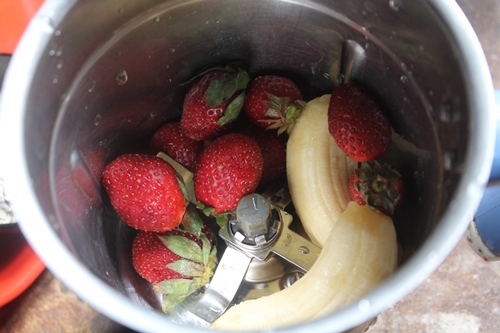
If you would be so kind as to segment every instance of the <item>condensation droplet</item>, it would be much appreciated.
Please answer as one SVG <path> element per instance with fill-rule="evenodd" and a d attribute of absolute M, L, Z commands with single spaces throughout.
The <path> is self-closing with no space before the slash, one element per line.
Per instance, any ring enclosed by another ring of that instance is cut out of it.
<path fill-rule="evenodd" d="M 389 0 L 389 4 L 392 9 L 397 12 L 398 11 L 402 8 L 402 1 L 400 0 Z"/>
<path fill-rule="evenodd" d="M 407 76 L 403 75 L 400 77 L 400 79 L 402 83 L 406 83 L 408 80 Z"/>
<path fill-rule="evenodd" d="M 453 150 L 449 150 L 444 152 L 444 158 L 443 156 L 444 164 L 444 169 L 450 171 L 456 168 L 457 162 L 457 153 Z"/>
<path fill-rule="evenodd" d="M 91 83 L 90 87 L 88 88 L 88 92 L 91 93 L 93 92 L 96 84 L 96 82 L 94 79 Z"/>
<path fill-rule="evenodd" d="M 63 66 L 62 63 L 58 63 L 56 66 L 56 68 L 60 70 L 60 68 L 61 70 Z"/>
<path fill-rule="evenodd" d="M 175 53 L 176 49 L 175 48 L 171 48 L 170 51 L 171 53 Z"/>
<path fill-rule="evenodd" d="M 160 21 L 160 17 L 155 17 L 154 19 L 154 23 L 155 21 L 156 23 Z"/>
<path fill-rule="evenodd" d="M 56 54 L 56 51 L 52 49 L 52 51 L 51 49 L 48 53 L 48 55 L 52 57 L 53 56 Z"/>
<path fill-rule="evenodd" d="M 52 81 L 53 84 L 57 84 L 59 81 L 58 82 L 58 77 L 56 76 L 55 75 Z"/>
<path fill-rule="evenodd" d="M 220 23 L 220 20 L 218 19 L 216 20 L 215 21 L 216 24 Z"/>
<path fill-rule="evenodd" d="M 445 123 L 451 123 L 459 121 L 461 118 L 461 114 L 459 110 L 459 101 L 458 97 L 455 97 L 450 99 L 442 104 L 440 110 L 440 120 Z"/>
<path fill-rule="evenodd" d="M 128 76 L 127 72 L 123 69 L 117 73 L 115 77 L 115 81 L 117 85 L 124 85 L 128 80 Z"/>
<path fill-rule="evenodd" d="M 61 35 L 61 31 L 60 30 L 56 30 L 54 33 L 55 36 L 60 36 Z"/>
<path fill-rule="evenodd" d="M 99 114 L 97 114 L 94 119 L 94 125 L 97 126 L 99 125 L 102 119 L 102 116 Z"/>

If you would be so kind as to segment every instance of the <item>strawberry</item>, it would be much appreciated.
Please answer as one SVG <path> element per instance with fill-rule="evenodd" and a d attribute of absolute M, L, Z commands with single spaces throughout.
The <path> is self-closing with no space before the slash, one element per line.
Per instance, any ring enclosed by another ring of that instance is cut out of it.
<path fill-rule="evenodd" d="M 120 156 L 107 165 L 102 176 L 102 181 L 111 201 L 112 206 L 125 223 L 136 229 L 157 232 L 162 232 L 173 229 L 179 225 L 186 209 L 186 200 L 182 189 L 175 171 L 171 165 L 163 160 L 152 155 L 134 154 L 126 154 Z"/>
<path fill-rule="evenodd" d="M 154 132 L 150 142 L 150 150 L 153 154 L 157 154 L 159 152 L 164 152 L 172 158 L 190 171 L 194 171 L 195 166 L 198 158 L 204 148 L 204 142 L 194 140 L 188 137 L 181 128 L 179 122 L 171 122 L 162 126 Z"/>
<path fill-rule="evenodd" d="M 350 199 L 361 205 L 365 205 L 366 203 L 387 215 L 393 215 L 394 211 L 401 203 L 404 185 L 403 180 L 401 175 L 387 163 L 381 165 L 378 161 L 374 160 L 370 162 L 362 162 L 360 167 L 351 175 L 349 186 Z"/>
<path fill-rule="evenodd" d="M 305 104 L 302 100 L 302 95 L 300 91 L 293 81 L 284 77 L 273 75 L 257 76 L 253 81 L 251 81 L 248 87 L 243 108 L 245 112 L 253 123 L 264 128 L 278 128 L 280 133 L 288 129 L 289 127 L 298 116 Z"/>
<path fill-rule="evenodd" d="M 263 158 L 259 147 L 255 141 L 246 135 L 239 133 L 230 133 L 222 136 L 213 141 L 202 153 L 198 161 L 197 167 L 193 177 L 195 196 L 198 201 L 207 206 L 213 208 L 213 214 L 219 214 L 236 209 L 238 201 L 245 195 L 253 192 L 258 185 L 262 175 L 263 165 Z"/>
<path fill-rule="evenodd" d="M 162 309 L 165 313 L 185 299 L 193 292 L 205 285 L 213 274 L 216 264 L 216 247 L 211 244 L 206 236 L 202 233 L 198 235 L 178 229 L 174 229 L 163 233 L 158 233 L 139 231 L 132 244 L 132 259 L 133 267 L 140 276 L 154 285 L 154 289 L 163 294 Z"/>
<path fill-rule="evenodd" d="M 331 96 L 328 112 L 328 124 L 330 132 L 340 149 L 347 155 L 354 160 L 360 162 L 369 161 L 386 154 L 391 144 L 391 129 L 388 120 L 381 109 L 371 97 L 362 89 L 355 85 L 347 84 L 340 86 L 334 90 Z"/>
<path fill-rule="evenodd" d="M 224 132 L 238 116 L 242 107 L 245 95 L 243 91 L 246 87 L 249 81 L 249 77 L 247 72 L 233 65 L 229 65 L 222 69 L 217 67 L 203 72 L 200 79 L 190 88 L 185 98 L 183 105 L 183 111 L 180 124 L 187 136 L 194 140 L 201 140 L 210 139 Z"/>
<path fill-rule="evenodd" d="M 263 170 L 260 184 L 268 184 L 274 180 L 285 174 L 286 169 L 286 138 L 283 136 L 279 136 L 273 131 L 269 131 L 257 126 L 251 126 L 242 132 L 255 140 L 261 151 L 263 158 Z"/>

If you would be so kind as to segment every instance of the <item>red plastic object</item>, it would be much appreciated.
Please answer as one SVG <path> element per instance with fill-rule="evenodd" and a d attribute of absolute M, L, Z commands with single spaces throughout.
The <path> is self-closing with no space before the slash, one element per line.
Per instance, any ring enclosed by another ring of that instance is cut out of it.
<path fill-rule="evenodd" d="M 12 227 L 8 229 L 0 229 L 0 307 L 1 307 L 13 300 L 29 287 L 41 273 L 45 267 L 36 254 L 28 244 L 20 231 L 17 227 Z"/>
<path fill-rule="evenodd" d="M 0 54 L 12 54 L 17 44 L 28 24 L 31 18 L 37 11 L 44 1 L 42 0 L 0 0 Z"/>

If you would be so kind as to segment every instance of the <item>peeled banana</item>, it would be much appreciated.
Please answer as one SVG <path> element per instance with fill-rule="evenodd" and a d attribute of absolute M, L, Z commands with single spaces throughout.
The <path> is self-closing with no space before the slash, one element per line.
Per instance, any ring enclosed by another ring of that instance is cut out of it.
<path fill-rule="evenodd" d="M 307 234 L 313 243 L 319 246 L 323 246 L 340 214 L 344 211 L 349 201 L 348 181 L 357 166 L 356 162 L 345 155 L 337 145 L 329 132 L 327 115 L 330 98 L 329 94 L 310 100 L 298 119 L 291 132 L 287 145 L 287 167 L 288 181 L 291 197 L 298 215 Z"/>
<path fill-rule="evenodd" d="M 213 328 L 232 330 L 252 330 L 276 328 L 296 324 L 323 316 L 363 296 L 394 272 L 397 262 L 397 245 L 395 229 L 391 218 L 374 210 L 367 205 L 362 206 L 350 201 L 346 209 L 338 218 L 317 260 L 309 271 L 300 279 L 288 288 L 258 299 L 245 301 L 231 308 L 213 324 Z"/>

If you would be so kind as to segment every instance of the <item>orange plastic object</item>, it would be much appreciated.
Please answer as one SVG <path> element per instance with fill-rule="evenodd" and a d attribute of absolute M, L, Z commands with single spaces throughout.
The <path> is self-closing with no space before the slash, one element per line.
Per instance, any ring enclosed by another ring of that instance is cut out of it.
<path fill-rule="evenodd" d="M 42 0 L 0 0 L 0 54 L 12 54 L 18 42 L 32 17 L 37 11 L 44 1 Z"/>
<path fill-rule="evenodd" d="M 43 263 L 28 244 L 18 228 L 10 230 L 0 229 L 0 307 L 1 307 L 13 300 L 29 287 L 41 273 L 45 267 Z"/>

